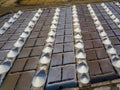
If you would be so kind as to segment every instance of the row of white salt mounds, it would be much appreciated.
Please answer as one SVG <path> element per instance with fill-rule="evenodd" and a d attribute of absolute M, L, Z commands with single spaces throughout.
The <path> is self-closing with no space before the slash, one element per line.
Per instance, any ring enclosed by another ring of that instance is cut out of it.
<path fill-rule="evenodd" d="M 120 59 L 115 48 L 112 46 L 110 41 L 109 40 L 107 47 L 106 45 L 107 51 L 108 54 L 109 52 L 109 55 L 112 61 L 112 63 L 115 67 L 120 68 Z M 120 21 L 111 11 L 103 2 L 101 5 L 104 9 L 106 12 L 110 17 L 113 21 L 115 24 L 116 22 L 116 24 L 120 29 Z"/>
<path fill-rule="evenodd" d="M 77 12 L 77 9 L 75 5 L 73 5 L 72 8 L 72 14 L 73 20 L 74 34 L 75 46 L 74 44 L 75 50 L 75 54 L 76 52 L 75 56 L 77 64 L 77 70 L 79 79 L 78 83 L 79 82 L 83 85 L 85 85 L 89 83 L 90 79 L 88 74 L 89 70 L 89 68 L 86 61 L 86 54 L 84 50 L 84 44 L 82 38 L 80 25 Z"/>
<path fill-rule="evenodd" d="M 53 22 L 52 20 L 51 25 L 48 35 L 48 36 L 46 40 L 46 44 L 43 49 L 42 51 L 42 55 L 39 61 L 38 69 L 32 81 L 32 87 L 35 88 L 44 88 L 44 86 L 46 82 L 47 74 L 49 66 L 51 60 L 51 56 L 53 49 L 53 47 L 55 39 L 56 31 L 59 19 L 60 9 L 58 8 L 56 8 L 53 18 Z"/>
<path fill-rule="evenodd" d="M 7 32 L 8 28 L 10 28 L 11 25 L 20 17 L 23 12 L 21 11 L 19 11 L 16 13 L 6 22 L 4 24 L 0 29 L 0 34 L 4 34 L 5 32 L 6 30 Z"/>
<path fill-rule="evenodd" d="M 101 5 L 104 9 L 106 12 L 110 17 L 113 21 L 115 24 L 116 22 L 116 24 L 120 29 L 120 21 L 111 11 L 103 2 Z"/>
<path fill-rule="evenodd" d="M 114 1 L 115 4 L 119 7 L 120 7 L 120 3 L 116 1 Z"/>
<path fill-rule="evenodd" d="M 104 45 L 106 49 L 106 51 L 110 58 L 113 66 L 117 68 L 120 68 L 120 60 L 118 55 L 115 49 L 111 43 L 111 42 L 108 36 L 100 22 L 95 13 L 93 9 L 89 3 L 87 6 L 90 13 L 92 17 L 97 30 L 98 30 L 100 38 L 101 38 L 102 42 Z"/>
<path fill-rule="evenodd" d="M 8 53 L 6 58 L 0 66 L 0 72 L 1 78 L 0 76 L 1 82 L 2 81 L 5 75 L 10 69 L 11 68 L 14 61 L 16 57 L 20 52 L 20 51 L 24 45 L 31 32 L 33 29 L 33 28 L 37 22 L 42 12 L 42 11 L 43 10 L 39 9 L 30 22 L 33 22 L 34 20 L 34 24 L 32 23 L 33 24 L 28 24 L 28 25 L 23 32 L 19 37 L 17 41 L 14 43 L 13 47 Z M 27 32 L 26 30 L 27 28 Z M 0 83 L 1 84 L 3 82 Z M 36 18 L 38 19 L 35 19 Z"/>

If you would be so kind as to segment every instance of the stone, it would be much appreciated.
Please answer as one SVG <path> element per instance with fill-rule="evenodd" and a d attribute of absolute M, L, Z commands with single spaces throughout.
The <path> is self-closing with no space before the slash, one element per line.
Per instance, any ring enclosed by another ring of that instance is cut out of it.
<path fill-rule="evenodd" d="M 0 88 L 0 90 L 14 90 L 15 86 L 16 85 L 20 75 L 19 73 L 14 73 L 16 74 L 9 74 L 6 78 L 4 82 Z"/>
<path fill-rule="evenodd" d="M 96 53 L 94 49 L 91 49 L 86 51 L 87 59 L 88 60 L 96 60 L 97 58 Z"/>
<path fill-rule="evenodd" d="M 58 66 L 62 64 L 62 54 L 52 54 L 52 57 L 51 66 Z"/>
<path fill-rule="evenodd" d="M 17 59 L 13 65 L 13 66 L 10 72 L 13 73 L 23 71 L 25 65 L 27 60 L 27 58 L 23 58 L 21 59 Z"/>
<path fill-rule="evenodd" d="M 34 44 L 36 40 L 34 39 L 28 39 L 25 44 L 25 47 L 29 47 L 34 46 Z"/>
<path fill-rule="evenodd" d="M 72 79 L 76 80 L 76 69 L 75 65 L 71 65 L 63 67 L 63 73 L 62 80 L 74 80 Z"/>
<path fill-rule="evenodd" d="M 109 59 L 101 59 L 103 60 L 99 60 L 100 66 L 103 73 L 112 73 L 110 72 L 115 73 L 114 69 Z"/>
<path fill-rule="evenodd" d="M 90 71 L 90 76 L 94 76 L 97 75 L 102 74 L 99 64 L 97 61 L 92 61 L 88 62 L 88 63 Z"/>
<path fill-rule="evenodd" d="M 91 40 L 87 40 L 84 42 L 85 48 L 86 49 L 92 49 L 93 48 L 93 44 Z"/>
<path fill-rule="evenodd" d="M 22 74 L 18 82 L 17 83 L 16 88 L 15 86 L 15 90 L 22 90 L 27 89 L 25 90 L 30 90 L 31 83 L 34 75 L 35 71 L 29 71 L 22 73 Z"/>
<path fill-rule="evenodd" d="M 91 32 L 91 35 L 92 39 L 99 39 L 100 38 L 98 34 L 98 32 Z"/>
<path fill-rule="evenodd" d="M 39 36 L 40 37 L 46 37 L 48 35 L 48 31 L 40 31 Z"/>
<path fill-rule="evenodd" d="M 119 56 L 120 54 L 120 45 L 115 45 L 115 47 L 114 47 L 116 50 Z"/>
<path fill-rule="evenodd" d="M 55 68 L 51 67 L 49 70 L 48 80 L 48 84 L 51 83 L 56 82 L 61 80 L 61 67 L 57 68 Z"/>
<path fill-rule="evenodd" d="M 88 32 L 84 32 L 83 34 L 82 32 L 83 40 L 88 40 L 92 39 L 91 34 Z"/>
<path fill-rule="evenodd" d="M 109 57 L 108 56 L 104 48 L 98 48 L 97 50 L 96 48 L 96 53 L 98 58 L 100 59 L 105 58 Z"/>
<path fill-rule="evenodd" d="M 32 58 L 28 58 L 24 68 L 24 70 L 32 70 L 35 69 L 33 70 L 37 69 L 38 61 L 39 61 L 39 57 L 30 57 Z"/>
<path fill-rule="evenodd" d="M 65 35 L 65 41 L 63 42 L 72 42 L 73 40 L 73 36 L 71 35 Z"/>
<path fill-rule="evenodd" d="M 39 46 L 37 47 L 33 47 L 31 52 L 30 56 L 40 56 L 42 52 L 43 46 Z"/>
<path fill-rule="evenodd" d="M 73 35 L 73 31 L 71 30 L 66 29 L 65 31 L 65 35 Z"/>
<path fill-rule="evenodd" d="M 118 37 L 120 34 L 120 30 L 118 29 L 119 30 L 114 30 L 115 33 Z"/>
<path fill-rule="evenodd" d="M 58 53 L 63 52 L 63 44 L 55 44 L 54 46 L 53 53 Z"/>
<path fill-rule="evenodd" d="M 120 42 L 117 37 L 110 37 L 110 39 L 112 43 L 112 45 L 119 45 L 120 43 Z"/>
<path fill-rule="evenodd" d="M 32 49 L 33 48 L 23 48 L 18 56 L 18 58 L 22 58 L 29 57 L 30 53 Z"/>
<path fill-rule="evenodd" d="M 21 33 L 17 34 L 13 34 L 10 38 L 9 40 L 17 40 L 19 38 L 20 34 Z"/>
<path fill-rule="evenodd" d="M 64 52 L 73 51 L 74 51 L 74 44 L 72 43 L 65 43 L 64 46 Z"/>
<path fill-rule="evenodd" d="M 12 48 L 15 42 L 16 41 L 9 41 L 11 42 L 6 42 L 2 48 L 3 49 L 5 50 L 10 49 Z"/>
<path fill-rule="evenodd" d="M 63 43 L 64 37 L 65 36 L 56 36 L 55 41 L 56 45 L 58 43 Z"/>
<path fill-rule="evenodd" d="M 30 38 L 37 38 L 37 37 L 39 33 L 40 32 L 32 32 L 29 37 Z"/>
<path fill-rule="evenodd" d="M 100 39 L 95 39 L 94 41 L 93 39 L 93 44 L 94 48 L 98 48 L 103 47 L 103 45 Z"/>
<path fill-rule="evenodd" d="M 106 31 L 106 32 L 109 37 L 111 37 L 115 36 L 114 32 L 110 30 Z"/>
<path fill-rule="evenodd" d="M 45 43 L 45 38 L 37 38 L 36 44 L 35 45 L 37 46 L 46 44 Z"/>
<path fill-rule="evenodd" d="M 74 52 L 67 52 L 63 54 L 64 60 L 63 58 L 63 63 L 66 64 L 75 63 L 75 61 Z"/>
<path fill-rule="evenodd" d="M 0 37 L 0 41 L 7 41 L 11 36 L 11 34 L 3 34 L 1 38 Z"/>
<path fill-rule="evenodd" d="M 6 55 L 7 57 L 8 50 L 4 50 L 6 51 L 0 51 L 0 61 L 5 59 Z"/>
<path fill-rule="evenodd" d="M 0 42 L 0 49 L 4 46 L 5 42 Z"/>

